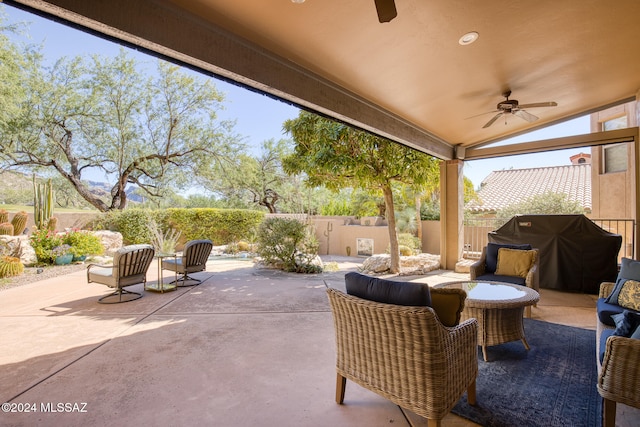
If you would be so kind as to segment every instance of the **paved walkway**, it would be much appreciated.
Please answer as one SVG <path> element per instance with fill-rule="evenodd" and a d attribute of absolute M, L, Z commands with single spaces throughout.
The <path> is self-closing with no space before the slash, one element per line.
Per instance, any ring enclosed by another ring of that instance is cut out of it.
<path fill-rule="evenodd" d="M 427 421 L 348 381 L 344 406 L 335 404 L 335 350 L 332 319 L 325 292 L 324 279 L 333 287 L 344 289 L 344 274 L 357 268 L 360 258 L 324 257 L 339 264 L 340 271 L 318 275 L 300 275 L 255 268 L 251 261 L 221 260 L 209 262 L 206 272 L 195 274 L 204 281 L 201 285 L 161 294 L 144 291 L 144 297 L 132 302 L 113 305 L 97 304 L 97 299 L 110 291 L 103 285 L 87 283 L 84 270 L 0 292 L 0 401 L 21 412 L 0 412 L 0 426 L 137 426 L 141 425 L 174 426 L 208 425 L 219 426 L 425 426 Z M 593 329 L 595 297 L 543 290 L 541 302 L 532 314 L 534 318 Z M 432 285 L 469 277 L 448 271 L 437 271 L 425 276 L 402 278 Z M 637 411 L 619 404 L 618 417 L 623 426 L 633 426 L 640 418 Z M 475 425 L 451 414 L 444 419 L 444 427 Z M 151 282 L 157 280 L 157 267 L 153 263 L 147 277 Z M 141 292 L 142 284 L 130 288 Z"/>
<path fill-rule="evenodd" d="M 104 285 L 87 283 L 84 270 L 0 292 L 0 402 L 10 402 L 23 413 L 0 412 L 0 425 L 21 426 L 112 426 L 166 425 L 267 426 L 367 426 L 410 425 L 402 411 L 390 402 L 354 384 L 348 384 L 345 405 L 335 404 L 335 355 L 332 319 L 326 298 L 324 280 L 337 287 L 343 287 L 343 275 L 358 265 L 358 258 L 335 258 L 341 271 L 316 275 L 297 275 L 255 268 L 249 261 L 212 261 L 207 271 L 196 275 L 205 280 L 201 285 L 162 294 L 144 291 L 144 298 L 128 303 L 112 305 L 97 304 L 97 299 L 109 291 Z M 148 280 L 157 280 L 156 265 L 151 265 Z M 142 284 L 130 288 L 141 292 Z"/>

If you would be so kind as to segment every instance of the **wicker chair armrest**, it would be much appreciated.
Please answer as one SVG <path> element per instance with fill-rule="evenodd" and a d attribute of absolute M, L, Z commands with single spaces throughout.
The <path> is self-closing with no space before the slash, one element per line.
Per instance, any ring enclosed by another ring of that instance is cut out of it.
<path fill-rule="evenodd" d="M 615 283 L 611 282 L 602 282 L 599 289 L 599 298 L 606 298 L 612 293 L 615 286 Z"/>
<path fill-rule="evenodd" d="M 635 407 L 640 407 L 640 340 L 617 336 L 612 336 L 607 339 L 605 352 L 601 369 L 598 378 L 598 390 L 603 397 Z"/>
<path fill-rule="evenodd" d="M 526 276 L 525 281 L 526 286 L 537 291 L 539 290 L 539 285 L 538 264 L 534 264 L 529 271 Z"/>
<path fill-rule="evenodd" d="M 485 272 L 485 261 L 483 260 L 479 260 L 470 265 L 469 269 L 470 275 L 470 280 L 474 280 L 479 276 L 483 275 Z"/>
<path fill-rule="evenodd" d="M 444 327 L 446 330 L 445 346 L 447 350 L 447 358 L 451 366 L 458 366 L 475 365 L 474 376 L 477 374 L 477 365 L 478 349 L 477 336 L 478 324 L 476 318 L 472 318 L 466 320 L 458 325 L 453 327 Z"/>

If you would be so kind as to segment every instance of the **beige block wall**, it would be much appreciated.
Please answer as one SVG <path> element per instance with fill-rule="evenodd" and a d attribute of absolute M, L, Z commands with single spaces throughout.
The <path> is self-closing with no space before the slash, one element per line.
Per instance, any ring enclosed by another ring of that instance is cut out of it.
<path fill-rule="evenodd" d="M 322 217 L 318 216 L 311 219 L 319 245 L 319 255 L 336 255 L 347 256 L 347 246 L 351 256 L 358 256 L 358 239 L 373 239 L 373 254 L 386 253 L 389 243 L 389 235 L 387 226 L 346 225 L 347 220 L 352 217 Z M 422 251 L 431 254 L 440 254 L 440 221 L 422 221 L 423 232 L 422 245 Z"/>
<path fill-rule="evenodd" d="M 58 218 L 57 227 L 56 226 L 57 231 L 65 231 L 63 230 L 73 228 L 82 229 L 93 219 L 100 214 L 96 212 L 88 213 L 54 212 L 54 217 Z M 33 212 L 27 212 L 28 216 L 26 230 L 29 234 L 35 225 L 34 216 Z M 10 222 L 16 212 L 9 212 L 9 220 Z"/>

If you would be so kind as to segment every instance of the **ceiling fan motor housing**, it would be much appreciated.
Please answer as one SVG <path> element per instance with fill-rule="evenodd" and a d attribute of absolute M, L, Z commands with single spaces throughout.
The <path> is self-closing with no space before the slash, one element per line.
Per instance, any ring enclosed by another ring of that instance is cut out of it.
<path fill-rule="evenodd" d="M 518 101 L 516 100 L 506 100 L 497 104 L 497 109 L 500 110 L 507 111 L 511 111 L 517 108 L 518 106 Z"/>

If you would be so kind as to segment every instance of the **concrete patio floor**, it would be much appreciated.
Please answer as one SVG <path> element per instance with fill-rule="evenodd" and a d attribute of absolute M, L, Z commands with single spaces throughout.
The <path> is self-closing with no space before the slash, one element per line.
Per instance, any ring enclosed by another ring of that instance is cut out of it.
<path fill-rule="evenodd" d="M 160 294 L 146 291 L 141 299 L 124 304 L 100 305 L 96 300 L 110 291 L 103 284 L 87 284 L 84 270 L 0 292 L 0 401 L 15 403 L 23 413 L 0 412 L 0 426 L 111 426 L 165 425 L 266 426 L 423 426 L 427 421 L 352 383 L 348 383 L 344 405 L 335 404 L 335 353 L 333 327 L 323 280 L 338 288 L 344 288 L 344 274 L 357 268 L 360 258 L 325 257 L 339 264 L 340 271 L 318 275 L 298 275 L 257 268 L 249 261 L 227 260 L 210 261 L 206 272 L 193 275 L 204 280 L 201 285 Z M 533 311 L 533 318 L 595 329 L 595 296 L 579 295 L 543 290 L 540 304 Z M 468 278 L 468 275 L 438 270 L 426 276 L 402 278 L 434 284 Z M 636 425 L 640 420 L 636 410 L 619 405 L 617 425 Z M 444 419 L 443 426 L 469 426 L 476 425 L 451 414 Z M 150 266 L 148 280 L 157 281 L 157 267 Z M 142 284 L 129 288 L 141 292 Z"/>

